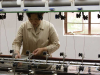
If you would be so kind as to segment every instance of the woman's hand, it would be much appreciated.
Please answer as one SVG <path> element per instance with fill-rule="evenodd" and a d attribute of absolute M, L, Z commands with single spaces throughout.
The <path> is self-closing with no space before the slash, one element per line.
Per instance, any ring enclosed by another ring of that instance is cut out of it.
<path fill-rule="evenodd" d="M 16 53 L 15 58 L 18 59 L 16 58 L 21 58 L 21 56 L 19 52 L 17 51 L 15 51 L 15 55 Z M 17 66 L 19 67 L 23 65 L 22 64 L 20 61 Z"/>
<path fill-rule="evenodd" d="M 44 54 L 43 53 L 43 51 L 47 51 L 47 49 L 45 48 L 37 48 L 37 49 L 33 51 L 33 54 L 37 56 Z"/>
<path fill-rule="evenodd" d="M 21 56 L 19 52 L 18 53 L 14 53 L 16 54 L 15 57 L 16 58 L 21 58 Z"/>

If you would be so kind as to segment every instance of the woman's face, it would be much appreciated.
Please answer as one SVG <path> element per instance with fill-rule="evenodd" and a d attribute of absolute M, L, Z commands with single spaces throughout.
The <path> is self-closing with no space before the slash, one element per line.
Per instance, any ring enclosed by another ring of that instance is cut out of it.
<path fill-rule="evenodd" d="M 31 14 L 29 20 L 33 26 L 38 27 L 36 26 L 40 25 L 41 20 L 38 19 L 38 14 Z"/>

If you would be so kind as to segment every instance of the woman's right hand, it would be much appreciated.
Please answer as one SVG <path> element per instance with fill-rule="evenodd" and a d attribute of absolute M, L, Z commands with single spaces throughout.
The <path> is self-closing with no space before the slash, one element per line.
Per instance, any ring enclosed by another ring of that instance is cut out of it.
<path fill-rule="evenodd" d="M 18 58 L 21 58 L 21 56 L 19 52 L 15 52 L 16 55 L 15 56 L 16 60 Z M 18 66 L 22 66 L 22 63 L 20 61 L 17 66 L 20 67 Z"/>

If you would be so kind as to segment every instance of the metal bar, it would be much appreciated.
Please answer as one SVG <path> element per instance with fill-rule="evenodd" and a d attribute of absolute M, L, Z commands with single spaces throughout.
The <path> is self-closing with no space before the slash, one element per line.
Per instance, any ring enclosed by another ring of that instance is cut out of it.
<path fill-rule="evenodd" d="M 71 2 L 68 0 L 49 0 L 49 4 L 50 8 L 52 6 L 71 6 Z M 75 0 L 75 6 L 89 5 L 99 5 L 99 0 Z M 43 6 L 44 8 L 45 4 L 45 3 L 40 0 L 25 0 L 25 6 L 27 7 L 32 6 L 30 7 L 37 6 L 38 7 Z M 16 4 L 16 0 L 3 0 L 3 5 L 2 3 L 3 7 L 14 7 L 12 6 L 18 7 L 17 2 Z"/>
<path fill-rule="evenodd" d="M 63 58 L 48 57 L 48 61 L 52 62 L 51 61 L 60 61 L 60 62 L 63 61 Z M 36 57 L 34 56 L 31 58 L 30 63 L 31 61 L 36 61 L 39 60 L 40 61 L 40 60 L 46 60 L 46 58 L 45 57 L 40 57 L 38 56 L 38 57 Z M 65 61 L 70 61 L 70 62 L 73 61 L 73 62 L 82 62 L 82 59 L 69 59 L 69 58 L 65 58 Z M 90 62 L 90 63 L 100 63 L 100 60 L 89 60 L 89 59 L 84 59 L 83 62 Z M 27 57 L 26 59 L 14 59 L 14 61 L 25 61 L 25 62 L 28 62 L 29 60 Z M 4 58 L 2 57 L 0 58 L 1 61 L 3 61 L 3 60 L 9 60 L 9 61 L 12 60 L 12 58 Z M 50 60 L 52 60 L 50 61 Z"/>
<path fill-rule="evenodd" d="M 17 61 L 12 61 L 4 60 L 0 60 L 0 63 L 4 62 L 5 63 L 10 63 L 11 64 L 20 62 L 21 63 L 26 64 L 30 64 L 34 63 L 32 64 L 36 65 L 40 64 L 38 65 L 43 64 L 54 65 L 54 63 L 57 65 L 63 65 L 61 64 L 65 65 L 68 64 L 68 61 L 63 63 L 63 60 L 62 62 L 60 61 L 61 62 L 57 61 L 48 61 L 46 64 L 46 61 L 41 60 L 41 62 L 38 60 L 34 62 L 34 61 L 29 62 L 25 61 L 19 61 L 21 60 Z M 70 62 L 69 65 L 74 65 L 72 66 L 78 65 L 76 66 L 80 65 L 79 66 L 83 64 L 85 66 L 98 67 L 99 67 L 99 63 L 94 64 L 96 63 L 92 63 L 82 62 L 84 63 L 78 62 Z"/>
<path fill-rule="evenodd" d="M 65 58 L 65 61 L 69 61 L 78 62 L 82 62 L 82 59 L 73 59 Z M 100 63 L 100 60 L 92 60 L 84 59 L 83 62 L 87 62 L 96 63 Z M 61 58 L 49 57 L 48 60 L 51 60 L 54 61 L 52 60 L 57 61 L 63 61 L 63 58 Z M 41 59 L 39 60 L 45 60 L 47 58 L 43 57 L 34 57 L 33 55 L 32 59 L 39 59 L 37 60 Z"/>
<path fill-rule="evenodd" d="M 98 11 L 99 13 L 100 9 L 100 6 L 66 6 L 62 7 L 27 7 L 21 8 L 21 7 L 7 8 L 1 8 L 4 10 L 0 12 L 1 13 L 15 13 L 20 12 L 18 13 L 25 12 L 93 12 Z M 82 8 L 82 10 L 79 10 L 77 9 Z M 24 9 L 27 9 L 27 11 L 24 11 Z M 52 9 L 53 9 L 53 10 L 52 11 Z"/>

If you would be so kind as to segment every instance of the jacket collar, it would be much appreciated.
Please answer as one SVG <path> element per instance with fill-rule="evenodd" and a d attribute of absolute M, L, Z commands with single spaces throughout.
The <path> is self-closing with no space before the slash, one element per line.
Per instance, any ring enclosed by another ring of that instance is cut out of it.
<path fill-rule="evenodd" d="M 44 30 L 43 21 L 44 20 L 42 20 L 38 28 L 42 30 Z M 32 29 L 33 27 L 34 26 L 30 23 L 29 19 L 28 22 L 27 29 Z"/>

